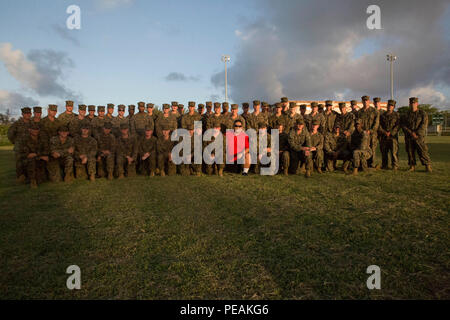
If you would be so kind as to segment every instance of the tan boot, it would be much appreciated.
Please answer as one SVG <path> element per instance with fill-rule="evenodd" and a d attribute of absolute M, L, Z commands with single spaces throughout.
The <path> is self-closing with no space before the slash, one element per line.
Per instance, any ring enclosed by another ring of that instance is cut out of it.
<path fill-rule="evenodd" d="M 317 167 L 317 172 L 320 174 L 322 174 L 322 171 L 320 167 L 318 169 Z"/>
<path fill-rule="evenodd" d="M 414 172 L 415 170 L 415 166 L 413 165 L 411 165 L 408 171 L 410 172 Z"/>
<path fill-rule="evenodd" d="M 72 182 L 73 178 L 73 176 L 68 174 L 68 176 L 67 174 L 64 178 L 64 182 L 66 183 L 68 183 Z"/>
<path fill-rule="evenodd" d="M 431 173 L 432 172 L 432 168 L 431 165 L 426 165 L 426 172 Z"/>
<path fill-rule="evenodd" d="M 283 170 L 283 174 L 286 176 L 288 176 L 288 168 L 284 168 Z"/>
<path fill-rule="evenodd" d="M 301 165 L 300 170 L 301 173 L 306 173 L 306 171 L 305 167 L 306 167 L 305 163 Z"/>
<path fill-rule="evenodd" d="M 108 173 L 107 179 L 109 180 L 113 180 L 113 174 L 112 173 Z"/>
<path fill-rule="evenodd" d="M 354 175 L 358 175 L 358 168 L 354 168 L 353 171 L 352 175 L 353 174 Z"/>
<path fill-rule="evenodd" d="M 23 175 L 20 175 L 17 179 L 17 183 L 23 184 L 24 182 L 25 184 L 26 179 L 25 175 L 21 174 Z"/>
<path fill-rule="evenodd" d="M 120 175 L 119 173 L 118 179 L 124 179 L 125 178 L 123 173 L 121 173 Z"/>
<path fill-rule="evenodd" d="M 30 187 L 33 189 L 37 188 L 37 181 L 35 180 L 31 180 L 30 183 Z"/>
<path fill-rule="evenodd" d="M 89 177 L 89 180 L 92 182 L 96 181 L 95 180 L 95 174 L 91 174 Z"/>
<path fill-rule="evenodd" d="M 349 162 L 347 161 L 345 162 L 344 162 L 343 166 L 343 170 L 345 174 L 346 174 L 350 173 L 348 172 Z"/>
<path fill-rule="evenodd" d="M 155 174 L 152 170 L 150 173 L 150 177 L 154 177 L 155 175 Z"/>
<path fill-rule="evenodd" d="M 222 177 L 223 175 L 223 169 L 219 169 L 218 174 L 218 175 Z"/>
<path fill-rule="evenodd" d="M 165 175 L 165 171 L 163 170 L 162 169 L 160 173 L 161 177 L 164 177 Z"/>
<path fill-rule="evenodd" d="M 305 173 L 305 177 L 307 178 L 311 177 L 311 170 L 306 170 Z"/>

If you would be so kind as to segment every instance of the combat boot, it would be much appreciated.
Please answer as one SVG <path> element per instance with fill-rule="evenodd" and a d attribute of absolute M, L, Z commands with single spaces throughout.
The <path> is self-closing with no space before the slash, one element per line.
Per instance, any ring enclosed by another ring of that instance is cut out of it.
<path fill-rule="evenodd" d="M 408 171 L 410 172 L 414 172 L 415 170 L 415 166 L 413 165 L 411 165 Z"/>
<path fill-rule="evenodd" d="M 375 170 L 378 170 L 376 171 L 380 170 L 380 166 L 378 163 L 375 167 Z"/>
<path fill-rule="evenodd" d="M 30 181 L 30 187 L 33 189 L 37 188 L 37 181 L 33 179 L 33 180 Z"/>
<path fill-rule="evenodd" d="M 95 180 L 95 174 L 90 174 L 89 176 L 89 180 L 92 182 L 96 181 Z"/>
<path fill-rule="evenodd" d="M 165 177 L 165 175 L 166 175 L 164 170 L 161 170 L 161 174 L 160 172 L 161 177 Z"/>
<path fill-rule="evenodd" d="M 355 167 L 353 170 L 353 174 L 352 172 L 353 175 L 358 175 L 358 168 Z"/>
<path fill-rule="evenodd" d="M 398 171 L 398 167 L 396 166 L 394 166 L 393 169 L 394 172 Z"/>
<path fill-rule="evenodd" d="M 307 178 L 311 177 L 311 170 L 305 170 L 305 177 Z"/>
<path fill-rule="evenodd" d="M 223 175 L 223 169 L 222 168 L 218 170 L 218 175 L 222 177 Z"/>
<path fill-rule="evenodd" d="M 321 174 L 322 174 L 322 171 L 320 167 L 318 167 L 317 170 L 318 173 Z"/>
<path fill-rule="evenodd" d="M 113 174 L 112 173 L 108 173 L 107 179 L 109 180 L 113 180 Z"/>
<path fill-rule="evenodd" d="M 155 172 L 151 171 L 150 173 L 150 177 L 154 177 L 155 176 Z"/>
<path fill-rule="evenodd" d="M 283 171 L 283 173 L 286 177 L 288 174 L 288 168 L 284 168 Z"/>
<path fill-rule="evenodd" d="M 431 165 L 426 165 L 426 172 L 431 173 L 432 172 L 432 168 Z"/>
<path fill-rule="evenodd" d="M 345 174 L 346 174 L 350 173 L 348 171 L 349 164 L 349 161 L 345 161 L 343 165 L 343 170 Z"/>
<path fill-rule="evenodd" d="M 306 173 L 306 168 L 305 170 L 306 165 L 307 164 L 303 163 L 300 168 L 300 172 L 302 173 Z"/>
<path fill-rule="evenodd" d="M 119 173 L 118 179 L 124 179 L 124 175 L 122 172 L 120 175 Z"/>
<path fill-rule="evenodd" d="M 73 178 L 73 176 L 69 174 L 67 174 L 64 178 L 64 182 L 67 183 L 68 183 L 72 182 Z"/>
<path fill-rule="evenodd" d="M 25 175 L 21 174 L 23 175 L 21 175 L 17 178 L 17 182 L 21 184 L 25 183 L 26 179 Z"/>

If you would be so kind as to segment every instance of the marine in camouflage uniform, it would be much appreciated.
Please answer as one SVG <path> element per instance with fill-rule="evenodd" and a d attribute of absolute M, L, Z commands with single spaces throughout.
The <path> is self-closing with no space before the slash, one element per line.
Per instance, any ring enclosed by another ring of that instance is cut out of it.
<path fill-rule="evenodd" d="M 253 103 L 254 112 L 250 114 L 246 122 L 247 130 L 251 128 L 252 129 L 256 130 L 256 132 L 258 132 L 259 126 L 260 123 L 264 122 L 267 127 L 268 123 L 268 120 L 260 111 L 261 104 L 259 100 L 254 100 Z"/>
<path fill-rule="evenodd" d="M 165 176 L 166 174 L 171 175 L 176 175 L 176 165 L 172 162 L 172 158 L 171 154 L 174 144 L 170 137 L 170 133 L 171 127 L 167 124 L 165 124 L 160 127 L 162 134 L 158 137 L 156 146 L 157 150 L 157 156 L 158 168 L 161 176 Z"/>
<path fill-rule="evenodd" d="M 409 98 L 410 109 L 401 119 L 401 126 L 405 134 L 405 145 L 408 156 L 408 163 L 410 167 L 410 171 L 415 171 L 416 159 L 415 153 L 417 152 L 422 165 L 426 166 L 426 172 L 432 172 L 431 161 L 425 141 L 426 132 L 428 124 L 428 117 L 426 112 L 418 108 L 418 98 L 414 97 Z"/>
<path fill-rule="evenodd" d="M 203 141 L 203 150 L 217 139 L 222 138 L 223 140 L 223 154 L 222 163 L 205 164 L 206 175 L 211 175 L 214 173 L 222 177 L 226 161 L 226 144 L 225 135 L 221 135 L 221 129 L 222 123 L 220 119 L 214 119 L 216 120 L 211 122 L 211 129 L 214 129 L 214 135 L 212 136 L 210 141 Z M 218 161 L 215 154 L 212 154 L 214 161 Z"/>
<path fill-rule="evenodd" d="M 96 139 L 98 139 L 98 137 L 103 131 L 103 129 L 105 122 L 108 122 L 105 116 L 105 106 L 98 106 L 97 110 L 98 114 L 98 116 L 91 121 L 92 129 L 92 136 Z"/>
<path fill-rule="evenodd" d="M 336 123 L 333 133 L 327 133 L 324 140 L 324 151 L 327 170 L 332 173 L 336 168 L 336 164 L 337 160 L 343 160 L 343 170 L 346 174 L 349 166 L 351 157 L 352 155 L 350 151 L 350 139 L 347 138 L 345 134 L 341 133 L 340 124 Z"/>
<path fill-rule="evenodd" d="M 284 130 L 288 135 L 290 131 L 296 127 L 296 123 L 300 120 L 304 120 L 302 115 L 297 113 L 296 110 L 297 106 L 295 102 L 291 102 L 289 105 L 289 112 L 285 117 L 285 128 Z M 299 107 L 302 108 L 302 107 L 306 108 L 306 105 L 303 104 Z"/>
<path fill-rule="evenodd" d="M 380 167 L 377 161 L 376 155 L 376 151 L 378 143 L 378 134 L 379 120 L 380 114 L 375 108 L 371 108 L 369 104 L 370 102 L 370 96 L 362 96 L 363 107 L 358 112 L 357 119 L 361 120 L 361 124 L 364 131 L 366 131 L 369 135 L 370 140 L 371 158 L 368 162 L 370 166 L 378 169 Z"/>
<path fill-rule="evenodd" d="M 188 124 L 186 129 L 189 131 L 190 137 L 190 149 L 188 154 L 182 156 L 185 158 L 185 162 L 187 162 L 186 160 L 190 159 L 190 163 L 183 163 L 181 166 L 181 174 L 185 176 L 191 175 L 195 175 L 200 176 L 202 172 L 202 164 L 196 164 L 194 156 L 195 148 L 194 150 L 195 137 L 200 137 L 199 141 L 202 141 L 201 128 L 195 129 L 193 123 Z"/>
<path fill-rule="evenodd" d="M 193 128 L 195 120 L 196 121 L 201 121 L 201 115 L 195 111 L 195 102 L 191 101 L 189 103 L 188 101 L 188 106 L 189 112 L 184 114 L 182 117 L 181 124 L 181 128 L 188 130 L 189 130 L 188 127 L 192 126 Z"/>
<path fill-rule="evenodd" d="M 33 107 L 33 117 L 31 119 L 32 123 L 34 123 L 38 124 L 41 129 L 42 112 L 42 107 L 38 106 L 34 106 L 36 107 Z"/>
<path fill-rule="evenodd" d="M 282 109 L 282 113 L 286 115 L 289 113 L 289 109 L 290 105 L 288 97 L 283 97 L 279 100 L 281 101 Z M 286 133 L 288 133 L 287 131 Z"/>
<path fill-rule="evenodd" d="M 340 133 L 344 135 L 347 139 L 349 144 L 350 142 L 352 133 L 354 132 L 355 126 L 354 128 L 355 120 L 353 113 L 347 112 L 346 102 L 342 102 L 340 103 L 339 104 L 339 108 L 341 113 L 337 116 L 335 123 L 340 129 Z"/>
<path fill-rule="evenodd" d="M 284 122 L 280 121 L 279 122 L 275 122 L 273 125 L 273 129 L 278 129 L 279 131 L 279 154 L 278 156 L 280 165 L 280 169 L 285 174 L 283 175 L 288 175 L 289 163 L 289 145 L 288 138 L 289 138 L 288 134 L 284 130 Z"/>
<path fill-rule="evenodd" d="M 282 105 L 281 103 L 277 103 L 276 106 L 276 110 L 275 114 L 271 115 L 269 118 L 269 126 L 270 130 L 275 129 L 277 129 L 279 123 L 280 125 L 280 122 L 283 126 L 283 128 L 286 128 L 286 116 L 283 114 L 282 109 Z"/>
<path fill-rule="evenodd" d="M 86 117 L 87 120 L 91 121 L 95 118 L 96 118 L 95 112 L 96 110 L 96 106 L 94 105 L 88 105 L 88 115 Z"/>
<path fill-rule="evenodd" d="M 225 121 L 226 119 L 222 116 L 221 111 L 221 104 L 217 102 L 215 103 L 214 104 L 214 113 L 208 118 L 207 125 L 207 130 L 209 129 L 213 129 L 216 122 L 220 122 L 221 130 L 223 132 L 225 132 Z"/>
<path fill-rule="evenodd" d="M 31 186 L 33 188 L 37 187 L 37 185 L 45 180 L 45 171 L 46 163 L 49 159 L 49 148 L 48 141 L 39 134 L 40 128 L 37 123 L 32 123 L 29 128 L 29 133 L 22 137 L 18 152 L 20 159 L 24 167 Z"/>
<path fill-rule="evenodd" d="M 65 170 L 64 171 L 64 181 L 68 182 L 72 181 L 73 177 L 74 149 L 74 139 L 69 136 L 69 130 L 66 126 L 62 126 L 58 128 L 58 136 L 55 136 L 50 139 L 50 156 L 47 168 L 49 174 L 49 178 L 51 182 L 57 182 L 61 181 L 61 169 Z"/>
<path fill-rule="evenodd" d="M 135 113 L 135 107 L 136 109 L 135 105 L 128 105 L 128 114 L 126 118 L 128 119 L 128 126 L 131 122 L 131 118 L 132 119 Z"/>
<path fill-rule="evenodd" d="M 355 100 L 351 100 L 350 105 L 351 109 L 350 113 L 353 114 L 355 120 L 355 122 L 358 116 L 358 108 L 357 110 L 358 102 Z"/>
<path fill-rule="evenodd" d="M 248 128 L 248 121 L 251 115 L 251 113 L 249 113 L 249 103 L 245 102 L 246 103 L 242 103 L 243 113 L 241 115 L 245 120 L 246 121 L 245 125 L 246 126 L 242 128 L 245 130 Z"/>
<path fill-rule="evenodd" d="M 158 116 L 157 112 L 155 112 L 154 108 L 154 104 L 152 103 L 147 103 L 146 105 L 147 109 L 147 113 L 149 117 L 153 120 L 153 123 L 155 123 Z"/>
<path fill-rule="evenodd" d="M 316 120 L 317 121 L 319 122 L 319 132 L 323 133 L 325 120 L 323 114 L 319 113 L 318 110 L 318 106 L 317 102 L 312 102 L 311 105 L 311 109 L 312 109 L 311 113 L 307 115 L 305 120 L 307 127 L 308 131 L 311 132 L 312 130 L 312 122 Z"/>
<path fill-rule="evenodd" d="M 91 122 L 85 117 L 86 113 L 86 105 L 79 105 L 78 108 L 79 112 L 77 116 L 70 121 L 68 125 L 70 134 L 73 137 L 79 136 L 81 133 L 81 127 L 84 122 L 89 124 L 91 130 Z"/>
<path fill-rule="evenodd" d="M 333 108 L 333 101 L 328 99 L 325 103 L 326 110 L 325 111 L 320 114 L 322 114 L 324 119 L 322 132 L 321 132 L 325 137 L 328 133 L 332 133 L 334 128 L 337 116 L 337 113 L 333 111 L 332 106 Z M 320 107 L 319 110 L 320 112 Z"/>
<path fill-rule="evenodd" d="M 289 159 L 282 159 L 291 167 L 291 172 L 296 173 L 298 168 L 299 162 L 303 162 L 306 164 L 305 177 L 310 177 L 313 164 L 312 159 L 312 155 L 309 149 L 311 145 L 310 135 L 308 131 L 305 127 L 303 119 L 298 119 L 296 123 L 296 127 L 291 130 L 288 137 L 289 149 L 290 149 L 289 156 L 283 152 L 283 156 Z"/>
<path fill-rule="evenodd" d="M 101 178 L 107 175 L 107 180 L 112 180 L 114 171 L 115 160 L 116 148 L 117 145 L 116 138 L 112 133 L 113 125 L 108 122 L 104 125 L 102 134 L 98 135 L 97 142 L 98 150 L 96 159 L 98 166 L 98 176 Z"/>
<path fill-rule="evenodd" d="M 55 117 L 57 112 L 57 105 L 50 104 L 48 108 L 48 115 L 41 120 L 41 133 L 39 133 L 49 141 L 53 137 L 57 136 L 58 134 L 58 129 L 61 125 L 61 122 Z"/>
<path fill-rule="evenodd" d="M 136 163 L 138 152 L 138 144 L 135 136 L 131 135 L 129 131 L 129 126 L 123 123 L 120 128 L 122 133 L 121 137 L 117 139 L 116 150 L 116 161 L 118 178 L 120 179 L 124 178 L 125 173 L 127 177 L 132 177 L 136 175 Z"/>
<path fill-rule="evenodd" d="M 86 177 L 86 171 L 90 181 L 95 181 L 96 167 L 97 143 L 96 139 L 90 136 L 90 126 L 88 122 L 83 122 L 81 126 L 81 134 L 74 138 L 74 144 L 75 148 L 74 152 L 75 172 L 76 178 L 81 178 Z"/>
<path fill-rule="evenodd" d="M 258 125 L 259 130 L 258 128 L 257 150 L 258 155 L 257 159 L 257 163 L 255 165 L 255 172 L 256 174 L 260 174 L 260 168 L 263 167 L 268 167 L 270 166 L 270 162 L 267 164 L 262 164 L 262 160 L 263 156 L 265 158 L 263 162 L 267 162 L 267 157 L 271 158 L 271 136 L 267 131 L 267 126 L 265 121 L 261 121 Z M 266 147 L 260 154 L 260 139 L 265 136 L 266 136 L 267 142 Z"/>
<path fill-rule="evenodd" d="M 163 132 L 162 128 L 167 126 L 169 128 L 170 132 L 177 129 L 178 125 L 177 124 L 177 118 L 171 113 L 170 112 L 170 106 L 167 104 L 163 104 L 163 114 L 158 117 L 155 126 L 156 133 L 157 137 L 162 137 L 163 135 L 162 130 Z"/>
<path fill-rule="evenodd" d="M 312 156 L 312 160 L 315 167 L 318 173 L 322 173 L 322 169 L 324 158 L 323 148 L 324 142 L 324 138 L 322 134 L 318 131 L 320 126 L 320 119 L 314 119 L 311 124 L 311 131 L 310 135 L 311 147 L 310 151 Z"/>
<path fill-rule="evenodd" d="M 29 134 L 28 130 L 32 124 L 31 117 L 31 108 L 26 107 L 21 109 L 22 113 L 22 117 L 11 125 L 8 130 L 7 135 L 10 141 L 14 146 L 16 165 L 16 175 L 18 182 L 22 183 L 25 182 L 26 176 L 25 178 L 26 169 L 19 153 L 20 147 L 20 143 L 23 138 Z"/>
<path fill-rule="evenodd" d="M 125 125 L 129 125 L 129 120 L 128 118 L 124 116 L 126 106 L 122 104 L 120 105 L 118 105 L 118 116 L 115 117 L 112 122 L 112 131 L 115 137 L 118 138 L 121 136 L 120 126 L 123 124 Z"/>
<path fill-rule="evenodd" d="M 244 129 L 246 128 L 246 123 L 245 118 L 238 114 L 238 105 L 236 104 L 232 104 L 231 107 L 231 113 L 226 117 L 224 122 L 226 130 L 227 129 L 233 130 L 234 128 L 234 122 L 237 120 L 241 121 L 242 124 Z"/>
<path fill-rule="evenodd" d="M 208 120 L 213 114 L 212 110 L 213 104 L 211 101 L 207 101 L 209 102 L 206 102 L 206 111 L 202 116 L 203 130 L 204 132 L 207 130 L 207 126 Z"/>
<path fill-rule="evenodd" d="M 155 175 L 157 160 L 157 138 L 153 134 L 153 126 L 146 126 L 144 135 L 140 138 L 138 143 L 139 145 L 139 149 L 138 153 L 143 167 L 143 172 L 150 176 L 154 176 Z"/>
<path fill-rule="evenodd" d="M 178 110 L 178 102 L 174 101 L 172 101 L 171 104 L 171 109 L 170 114 L 174 116 L 176 118 L 177 124 L 177 128 L 180 127 L 181 123 L 181 116 Z"/>
<path fill-rule="evenodd" d="M 367 161 L 372 155 L 372 150 L 370 144 L 371 139 L 371 135 L 367 131 L 363 129 L 363 119 L 356 119 L 356 128 L 352 135 L 351 141 L 351 145 L 353 165 L 353 174 L 356 175 L 358 174 L 358 170 L 360 166 L 363 171 L 368 168 Z"/>
<path fill-rule="evenodd" d="M 136 113 L 130 121 L 130 133 L 131 135 L 135 135 L 139 138 L 143 136 L 145 132 L 145 128 L 148 126 L 152 127 L 152 131 L 154 128 L 154 123 L 152 117 L 149 116 L 145 111 L 145 103 L 143 102 L 138 102 L 138 113 Z"/>
<path fill-rule="evenodd" d="M 58 120 L 59 120 L 61 125 L 68 126 L 71 121 L 78 116 L 74 113 L 73 112 L 73 101 L 69 101 L 71 100 L 67 101 L 66 102 L 66 111 L 58 116 Z"/>
<path fill-rule="evenodd" d="M 398 113 L 394 109 L 396 104 L 396 100 L 388 100 L 388 110 L 382 113 L 380 117 L 380 125 L 378 130 L 380 141 L 380 148 L 382 155 L 382 169 L 388 169 L 388 159 L 390 154 L 392 166 L 393 170 L 397 170 L 399 165 L 398 154 L 399 147 L 398 142 L 398 133 L 400 126 L 400 117 Z"/>
<path fill-rule="evenodd" d="M 108 123 L 109 122 L 113 122 L 113 121 L 115 117 L 113 116 L 114 110 L 114 106 L 115 108 L 114 104 L 110 103 L 108 104 L 107 105 L 107 112 L 105 116 L 105 117 Z"/>
<path fill-rule="evenodd" d="M 230 115 L 229 108 L 229 103 L 227 102 L 223 102 L 222 105 L 222 114 L 225 118 L 229 116 Z"/>

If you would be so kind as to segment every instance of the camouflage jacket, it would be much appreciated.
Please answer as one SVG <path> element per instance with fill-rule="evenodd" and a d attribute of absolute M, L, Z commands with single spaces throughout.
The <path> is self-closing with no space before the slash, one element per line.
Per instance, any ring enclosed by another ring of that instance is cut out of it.
<path fill-rule="evenodd" d="M 157 138 L 153 136 L 148 139 L 144 136 L 140 138 L 139 143 L 139 153 L 142 157 L 145 153 L 151 153 L 149 154 L 156 153 L 156 150 Z"/>
<path fill-rule="evenodd" d="M 369 135 L 364 131 L 359 132 L 355 130 L 351 138 L 351 150 L 357 150 L 370 151 L 370 135 Z"/>
<path fill-rule="evenodd" d="M 49 142 L 52 137 L 54 137 L 58 135 L 58 129 L 61 125 L 61 123 L 56 117 L 52 122 L 48 116 L 44 117 L 41 121 L 41 132 Z"/>
<path fill-rule="evenodd" d="M 337 113 L 333 111 L 332 110 L 329 114 L 325 112 L 322 114 L 324 119 L 324 125 L 322 129 L 322 134 L 327 135 L 325 134 L 329 133 L 333 132 L 333 130 L 337 117 Z"/>
<path fill-rule="evenodd" d="M 345 114 L 339 114 L 336 119 L 336 124 L 338 124 L 340 128 L 340 132 L 348 131 L 351 135 L 354 132 L 355 128 L 355 121 L 354 114 L 349 112 L 348 112 L 344 115 Z"/>
<path fill-rule="evenodd" d="M 137 139 L 133 135 L 129 135 L 127 138 L 121 137 L 117 139 L 116 150 L 117 157 L 126 157 L 126 156 L 130 157 L 135 160 L 137 159 L 138 147 Z"/>
<path fill-rule="evenodd" d="M 145 112 L 137 112 L 130 121 L 130 133 L 133 134 L 137 134 L 141 136 L 144 134 L 146 126 L 150 126 L 153 131 L 154 127 L 154 123 L 152 117 L 151 117 Z"/>
<path fill-rule="evenodd" d="M 89 123 L 90 127 L 90 133 L 92 136 L 92 126 L 90 121 L 85 118 L 81 119 L 78 117 L 76 117 L 69 122 L 69 131 L 71 136 L 73 137 L 77 136 L 81 134 L 81 126 L 84 122 Z"/>
<path fill-rule="evenodd" d="M 79 159 L 80 155 L 85 155 L 89 158 L 87 159 L 92 159 L 96 157 L 97 151 L 97 142 L 93 137 L 89 136 L 85 138 L 80 135 L 74 139 L 75 150 L 74 155 L 76 159 Z"/>
<path fill-rule="evenodd" d="M 370 107 L 366 109 L 364 108 L 360 109 L 357 114 L 357 119 L 363 120 L 362 121 L 362 128 L 364 131 L 369 130 L 371 131 L 371 135 L 377 133 L 378 128 L 379 124 L 379 116 L 380 116 L 377 110 L 371 107 Z"/>
<path fill-rule="evenodd" d="M 22 139 L 20 143 L 18 152 L 21 158 L 26 159 L 29 153 L 36 153 L 38 157 L 39 156 L 48 156 L 49 154 L 49 145 L 47 139 L 41 135 L 40 134 L 36 140 L 32 138 L 30 134 L 26 136 L 22 137 Z"/>
<path fill-rule="evenodd" d="M 155 125 L 156 133 L 158 137 L 162 137 L 162 128 L 167 125 L 170 129 L 172 131 L 177 129 L 178 128 L 178 124 L 177 119 L 174 115 L 170 114 L 166 117 L 162 115 L 158 117 Z"/>
<path fill-rule="evenodd" d="M 279 123 L 281 123 L 282 124 L 284 129 L 286 130 L 287 122 L 286 115 L 282 114 L 279 116 L 278 116 L 275 114 L 274 114 L 269 117 L 269 128 L 271 129 L 275 129 L 277 128 L 276 124 Z"/>
<path fill-rule="evenodd" d="M 289 135 L 285 132 L 283 130 L 283 132 L 279 134 L 279 151 L 289 151 L 289 140 L 288 142 Z"/>
<path fill-rule="evenodd" d="M 323 114 L 319 113 L 319 112 L 314 115 L 311 114 L 311 113 L 307 115 L 305 120 L 306 124 L 307 127 L 310 132 L 312 131 L 312 123 L 314 120 L 318 120 L 319 122 L 319 132 L 322 132 L 323 130 L 325 119 L 323 115 Z"/>
<path fill-rule="evenodd" d="M 420 137 L 425 137 L 428 124 L 428 117 L 426 112 L 419 109 L 415 112 L 409 111 L 402 117 L 401 121 L 401 125 L 405 134 L 407 138 L 411 137 L 412 132 L 414 132 Z"/>
<path fill-rule="evenodd" d="M 50 139 L 50 153 L 51 155 L 54 151 L 55 152 L 59 153 L 61 157 L 71 156 L 74 154 L 69 153 L 69 149 L 74 147 L 74 139 L 71 137 L 67 137 L 66 141 L 64 143 L 61 141 L 59 136 L 55 136 Z"/>
<path fill-rule="evenodd" d="M 200 114 L 196 112 L 195 111 L 192 115 L 188 113 L 183 114 L 181 121 L 181 128 L 186 129 L 187 129 L 189 125 L 190 125 L 194 126 L 194 122 L 197 121 L 202 121 L 202 118 Z"/>
<path fill-rule="evenodd" d="M 77 114 L 73 113 L 69 114 L 65 112 L 58 116 L 58 120 L 60 121 L 61 125 L 69 125 L 70 122 L 77 117 Z"/>
<path fill-rule="evenodd" d="M 103 131 L 103 129 L 104 125 L 107 121 L 106 117 L 100 118 L 101 117 L 96 117 L 91 121 L 92 127 L 92 133 L 93 137 L 97 138 Z"/>
<path fill-rule="evenodd" d="M 32 123 L 31 121 L 25 122 L 22 117 L 20 119 L 13 123 L 9 128 L 7 134 L 8 138 L 13 145 L 14 143 L 14 150 L 17 151 L 19 150 L 19 146 L 16 146 L 16 142 L 20 142 L 22 138 L 26 137 L 29 133 L 28 129 L 29 129 Z"/>
<path fill-rule="evenodd" d="M 329 133 L 325 136 L 324 143 L 324 148 L 325 152 L 329 153 L 336 152 L 340 152 L 346 150 L 348 150 L 349 146 L 349 142 L 346 136 L 343 134 L 336 135 L 335 133 Z"/>
<path fill-rule="evenodd" d="M 125 124 L 129 125 L 129 121 L 127 117 L 123 117 L 121 118 L 118 116 L 112 120 L 112 124 L 113 126 L 112 131 L 116 138 L 120 137 L 121 135 L 120 126 L 121 124 Z"/>
<path fill-rule="evenodd" d="M 397 138 L 399 129 L 400 127 L 400 117 L 398 113 L 394 111 L 391 113 L 387 112 L 383 112 L 380 117 L 380 125 L 378 131 L 380 133 L 382 138 L 385 137 L 385 132 L 390 132 L 390 136 Z"/>
<path fill-rule="evenodd" d="M 324 139 L 323 135 L 319 132 L 315 133 L 317 134 L 310 133 L 310 135 L 311 147 L 315 147 L 318 150 L 323 150 L 324 143 Z"/>
<path fill-rule="evenodd" d="M 212 115 L 208 117 L 206 127 L 207 131 L 209 129 L 213 129 L 214 127 L 214 122 L 218 121 L 221 123 L 221 127 L 222 133 L 225 128 L 225 123 L 226 119 L 225 118 L 222 114 L 218 115 L 212 114 Z"/>
<path fill-rule="evenodd" d="M 107 135 L 103 133 L 97 137 L 97 142 L 98 150 L 99 154 L 102 151 L 110 151 L 111 153 L 115 153 L 116 151 L 116 146 L 117 144 L 115 136 L 111 133 Z"/>
<path fill-rule="evenodd" d="M 256 129 L 254 130 L 258 131 L 260 122 L 264 122 L 268 127 L 268 120 L 266 116 L 261 113 L 260 112 L 257 116 L 253 113 L 251 113 L 247 120 L 247 129 L 251 128 L 252 129 Z"/>
<path fill-rule="evenodd" d="M 291 130 L 289 134 L 288 141 L 290 149 L 294 151 L 301 151 L 302 146 L 303 147 L 311 147 L 311 142 L 310 135 L 307 129 L 304 127 L 300 133 L 301 134 L 298 134 L 296 129 Z"/>
<path fill-rule="evenodd" d="M 162 136 L 158 138 L 156 144 L 157 153 L 160 154 L 166 155 L 170 154 L 173 148 L 175 142 L 171 141 L 170 136 L 166 141 L 163 136 Z"/>
<path fill-rule="evenodd" d="M 242 122 L 242 129 L 245 130 L 246 130 L 246 121 L 241 115 L 237 115 L 236 118 L 233 118 L 231 113 L 230 115 L 226 117 L 224 122 L 225 128 L 226 129 L 234 129 L 234 121 L 239 120 Z"/>
<path fill-rule="evenodd" d="M 295 113 L 294 115 L 289 114 L 285 116 L 285 122 L 286 124 L 285 129 L 284 131 L 288 133 L 294 128 L 296 123 L 298 119 L 303 119 L 303 116 L 300 114 Z"/>

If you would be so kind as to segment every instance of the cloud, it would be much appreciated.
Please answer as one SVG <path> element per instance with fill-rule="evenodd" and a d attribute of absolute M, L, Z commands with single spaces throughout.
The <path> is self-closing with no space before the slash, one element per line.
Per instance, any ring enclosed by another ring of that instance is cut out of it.
<path fill-rule="evenodd" d="M 187 76 L 182 73 L 176 72 L 170 72 L 165 78 L 166 81 L 176 81 L 183 82 L 192 81 L 196 82 L 200 80 L 200 77 L 198 76 Z"/>
<path fill-rule="evenodd" d="M 76 100 L 80 99 L 79 95 L 68 89 L 61 83 L 65 70 L 74 67 L 73 61 L 68 57 L 66 53 L 49 49 L 45 50 L 31 50 L 26 58 L 21 50 L 13 50 L 11 43 L 0 43 L 0 59 L 5 65 L 9 73 L 24 86 L 31 89 L 40 96 L 53 96 L 65 99 L 68 98 Z"/>
<path fill-rule="evenodd" d="M 80 44 L 79 40 L 75 37 L 72 35 L 74 34 L 73 30 L 68 30 L 67 28 L 60 25 L 55 24 L 53 25 L 52 26 L 52 30 L 57 34 L 63 39 L 68 41 L 77 46 L 80 46 Z"/>
<path fill-rule="evenodd" d="M 438 87 L 444 89 L 435 92 L 450 92 L 450 39 L 446 37 L 445 26 L 450 11 L 449 2 L 444 0 L 433 1 L 433 6 L 420 0 L 376 1 L 381 9 L 381 18 L 382 30 L 369 30 L 366 26 L 367 14 L 366 9 L 374 1 L 363 0 L 330 1 L 318 0 L 303 1 L 289 0 L 281 1 L 265 0 L 257 3 L 264 20 L 259 17 L 234 31 L 239 40 L 238 49 L 228 70 L 228 80 L 230 95 L 234 101 L 241 102 L 257 98 L 269 101 L 278 101 L 280 97 L 287 96 L 293 99 L 354 99 L 366 94 L 388 98 L 389 92 L 389 71 L 386 56 L 390 51 L 399 57 L 394 66 L 396 92 L 399 96 L 416 88 L 428 88 L 418 92 L 424 94 L 422 102 L 426 104 L 425 95 Z M 224 75 L 222 71 L 212 75 L 211 81 L 216 88 L 224 88 Z M 435 93 L 433 97 L 440 101 L 439 94 Z"/>
<path fill-rule="evenodd" d="M 11 114 L 16 115 L 20 114 L 20 109 L 25 106 L 34 106 L 38 105 L 38 101 L 30 97 L 23 96 L 22 94 L 14 92 L 10 92 L 5 90 L 0 90 L 0 112 L 5 112 L 8 108 L 11 112 Z"/>
<path fill-rule="evenodd" d="M 123 6 L 131 5 L 134 1 L 135 0 L 97 0 L 97 5 L 102 9 L 112 9 Z"/>

